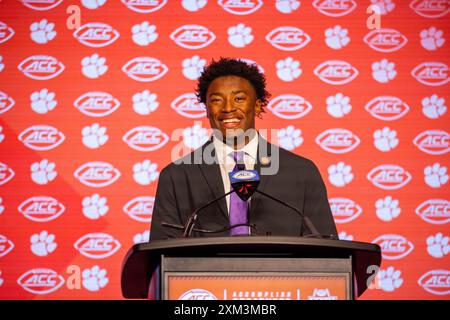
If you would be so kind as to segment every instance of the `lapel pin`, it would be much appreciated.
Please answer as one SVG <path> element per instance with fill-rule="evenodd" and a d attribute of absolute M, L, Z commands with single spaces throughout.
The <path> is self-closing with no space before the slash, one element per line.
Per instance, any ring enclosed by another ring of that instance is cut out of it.
<path fill-rule="evenodd" d="M 268 165 L 270 163 L 270 159 L 268 157 L 264 156 L 260 158 L 260 161 L 262 165 Z"/>

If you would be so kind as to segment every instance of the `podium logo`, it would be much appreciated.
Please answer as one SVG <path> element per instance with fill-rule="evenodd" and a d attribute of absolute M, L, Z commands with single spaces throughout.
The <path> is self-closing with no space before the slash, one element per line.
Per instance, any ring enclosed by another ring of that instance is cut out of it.
<path fill-rule="evenodd" d="M 418 280 L 418 284 L 426 291 L 435 295 L 446 295 L 450 293 L 450 271 L 446 270 L 431 270 L 426 273 Z"/>
<path fill-rule="evenodd" d="M 55 58 L 51 56 L 41 55 L 35 55 L 29 57 L 23 61 L 19 64 L 18 69 L 26 76 L 32 79 L 39 80 L 46 80 L 54 78 L 60 74 L 66 68 L 63 64 Z"/>
<path fill-rule="evenodd" d="M 40 11 L 49 10 L 59 5 L 63 0 L 20 0 L 25 6 L 31 9 Z"/>
<path fill-rule="evenodd" d="M 133 79 L 137 81 L 144 82 L 149 82 L 154 81 L 160 78 L 166 74 L 169 68 L 159 60 L 154 58 L 148 57 L 138 57 L 131 60 L 122 67 L 122 71 L 128 76 Z"/>
<path fill-rule="evenodd" d="M 1 91 L 0 92 L 0 114 L 2 114 L 12 108 L 15 103 L 15 101 L 9 96 L 5 93 Z"/>
<path fill-rule="evenodd" d="M 404 102 L 400 99 L 396 97 L 390 96 L 380 96 L 374 98 L 365 105 L 366 111 L 370 113 L 374 117 L 381 120 L 387 121 L 391 121 L 399 119 L 403 117 L 409 111 L 410 107 Z"/>
<path fill-rule="evenodd" d="M 120 176 L 120 171 L 110 164 L 106 162 L 96 161 L 84 164 L 75 171 L 74 176 L 82 183 L 88 186 L 93 187 L 104 187 L 110 185 L 116 181 Z"/>
<path fill-rule="evenodd" d="M 397 260 L 401 259 L 405 257 L 414 249 L 414 245 L 404 237 L 400 235 L 392 234 L 386 234 L 379 237 L 372 241 L 372 243 L 377 244 L 381 247 L 382 255 L 383 258 L 389 260 Z"/>
<path fill-rule="evenodd" d="M 333 296 L 330 294 L 330 290 L 328 288 L 324 289 L 319 289 L 315 288 L 312 296 L 308 296 L 308 300 L 338 300 L 338 298 L 337 296 Z"/>
<path fill-rule="evenodd" d="M 357 69 L 347 62 L 339 60 L 329 60 L 321 64 L 314 70 L 314 74 L 320 78 L 323 81 L 329 84 L 336 85 L 342 85 L 351 82 L 358 74 Z"/>
<path fill-rule="evenodd" d="M 316 143 L 323 149 L 331 153 L 340 154 L 349 152 L 356 148 L 360 143 L 360 139 L 354 134 L 350 131 L 346 129 L 335 128 L 333 129 L 329 129 L 323 132 L 316 137 Z"/>
<path fill-rule="evenodd" d="M 362 212 L 362 208 L 354 201 L 350 199 L 346 198 L 331 198 L 329 200 L 330 206 L 334 219 L 336 223 L 347 223 L 356 219 Z"/>
<path fill-rule="evenodd" d="M 6 183 L 12 179 L 14 177 L 15 173 L 9 166 L 5 164 L 0 162 L 0 185 L 2 185 Z"/>
<path fill-rule="evenodd" d="M 18 207 L 18 211 L 22 213 L 27 219 L 37 222 L 46 222 L 54 220 L 60 216 L 65 210 L 64 205 L 56 199 L 52 197 L 44 196 L 36 196 L 30 198 L 26 200 Z"/>
<path fill-rule="evenodd" d="M 412 73 L 411 73 L 413 77 L 420 82 L 425 85 L 432 86 L 440 86 L 445 84 L 449 82 L 450 80 L 448 72 L 448 67 L 446 64 L 438 62 L 424 62 L 413 69 Z"/>
<path fill-rule="evenodd" d="M 382 52 L 393 52 L 397 51 L 407 44 L 408 40 L 403 34 L 398 31 L 394 29 L 388 28 L 383 28 L 381 29 L 375 29 L 368 33 L 363 39 L 365 43 L 369 45 L 369 47 L 377 51 Z"/>
<path fill-rule="evenodd" d="M 412 178 L 411 174 L 400 166 L 388 164 L 377 166 L 377 167 L 371 170 L 367 176 L 368 180 L 372 182 L 376 186 L 381 189 L 388 190 L 392 190 L 399 189 L 406 185 Z"/>
<path fill-rule="evenodd" d="M 433 224 L 445 224 L 450 222 L 450 204 L 448 200 L 440 199 L 430 199 L 425 201 L 418 206 L 415 211 L 417 215 L 427 222 Z"/>
<path fill-rule="evenodd" d="M 65 281 L 63 277 L 53 270 L 44 268 L 38 268 L 29 270 L 18 278 L 17 283 L 25 290 L 31 293 L 40 295 L 47 294 L 51 293 L 57 290 L 63 285 Z"/>
<path fill-rule="evenodd" d="M 218 3 L 223 9 L 230 13 L 237 15 L 245 15 L 250 14 L 256 11 L 263 5 L 263 1 L 261 0 L 219 0 Z"/>
<path fill-rule="evenodd" d="M 218 300 L 216 296 L 215 296 L 210 292 L 204 289 L 191 289 L 182 294 L 178 299 L 179 300 Z"/>
<path fill-rule="evenodd" d="M 86 46 L 98 48 L 99 47 L 104 47 L 109 45 L 118 39 L 119 35 L 119 32 L 109 25 L 104 23 L 95 22 L 86 24 L 77 29 L 73 34 L 76 39 L 81 43 Z"/>
<path fill-rule="evenodd" d="M 24 143 L 24 145 L 31 149 L 35 150 L 44 151 L 53 149 L 59 146 L 65 139 L 64 134 L 56 128 L 51 126 L 45 125 L 36 125 L 26 129 L 19 135 L 18 139 Z"/>
<path fill-rule="evenodd" d="M 271 100 L 268 105 L 268 109 L 275 115 L 280 118 L 287 119 L 293 119 L 302 118 L 312 110 L 312 104 L 306 100 L 302 97 L 298 95 L 292 94 L 284 94 L 278 96 Z"/>
<path fill-rule="evenodd" d="M 335 17 L 345 16 L 354 10 L 358 6 L 354 0 L 315 0 L 312 5 L 321 13 L 328 16 Z"/>
<path fill-rule="evenodd" d="M 147 126 L 140 126 L 132 129 L 126 133 L 123 137 L 123 141 L 130 147 L 138 151 L 143 151 L 145 152 L 150 151 L 154 151 L 161 148 L 168 142 L 169 138 L 167 134 L 163 132 L 159 129 L 155 127 Z"/>
<path fill-rule="evenodd" d="M 171 108 L 175 110 L 179 114 L 185 117 L 190 118 L 201 118 L 206 116 L 206 109 L 204 105 L 198 102 L 196 95 L 192 93 L 188 93 L 181 95 L 171 102 Z"/>
<path fill-rule="evenodd" d="M 210 31 L 206 27 L 198 25 L 185 25 L 176 29 L 169 37 L 178 45 L 184 48 L 189 49 L 198 49 L 206 47 L 214 41 L 216 37 L 214 33 Z"/>
<path fill-rule="evenodd" d="M 137 197 L 131 200 L 124 206 L 123 211 L 129 216 L 136 221 L 149 223 L 152 219 L 152 215 L 154 206 L 154 197 L 146 196 L 140 196 L 142 197 Z"/>
<path fill-rule="evenodd" d="M 115 238 L 108 234 L 102 233 L 91 233 L 85 235 L 75 242 L 74 246 L 76 250 L 86 257 L 94 259 L 103 259 L 113 255 L 115 253 L 120 249 L 121 245 Z"/>
<path fill-rule="evenodd" d="M 13 242 L 4 236 L 2 235 L 0 235 L 0 257 L 6 256 L 14 247 L 14 246 Z"/>
<path fill-rule="evenodd" d="M 115 111 L 120 106 L 120 102 L 110 94 L 105 92 L 97 92 L 95 91 L 86 93 L 78 98 L 74 103 L 74 105 L 79 111 L 88 116 L 95 117 L 103 117 L 108 115 Z"/>
<path fill-rule="evenodd" d="M 450 135 L 446 131 L 438 130 L 427 130 L 418 135 L 413 141 L 414 145 L 415 145 L 422 151 L 429 154 L 434 155 L 441 155 L 446 153 L 450 151 L 449 141 L 450 139 Z"/>
<path fill-rule="evenodd" d="M 437 18 L 445 16 L 449 12 L 450 8 L 450 3 L 446 0 L 432 0 L 434 1 L 426 0 L 415 0 L 410 3 L 410 8 L 416 12 L 420 16 L 428 18 Z"/>
<path fill-rule="evenodd" d="M 5 42 L 11 38 L 14 34 L 14 30 L 6 24 L 2 22 L 0 22 L 0 44 Z"/>
<path fill-rule="evenodd" d="M 288 51 L 292 51 L 300 49 L 304 47 L 311 41 L 311 37 L 302 30 L 298 28 L 294 27 L 287 26 L 283 26 L 272 30 L 266 37 L 267 41 L 276 48 L 281 50 Z"/>
<path fill-rule="evenodd" d="M 121 0 L 124 5 L 129 9 L 139 13 L 148 13 L 156 11 L 162 8 L 167 2 L 167 0 L 157 1 L 159 0 Z"/>

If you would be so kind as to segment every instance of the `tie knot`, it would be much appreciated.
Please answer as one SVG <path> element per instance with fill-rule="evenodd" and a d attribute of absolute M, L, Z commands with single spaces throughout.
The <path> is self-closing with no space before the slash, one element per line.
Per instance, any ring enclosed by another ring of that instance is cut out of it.
<path fill-rule="evenodd" d="M 243 151 L 234 151 L 236 152 L 232 152 L 233 160 L 234 158 L 235 163 L 243 163 L 243 160 L 245 152 Z"/>

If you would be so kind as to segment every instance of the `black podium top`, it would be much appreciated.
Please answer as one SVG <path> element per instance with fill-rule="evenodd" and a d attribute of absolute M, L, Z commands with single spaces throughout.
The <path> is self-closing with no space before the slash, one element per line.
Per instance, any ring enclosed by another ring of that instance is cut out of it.
<path fill-rule="evenodd" d="M 242 257 L 247 255 L 252 256 L 276 257 L 319 258 L 345 258 L 352 257 L 353 265 L 353 271 L 356 276 L 357 282 L 355 288 L 358 298 L 367 288 L 367 279 L 374 274 L 366 269 L 370 266 L 381 266 L 381 249 L 377 244 L 349 241 L 295 237 L 268 236 L 264 237 L 254 236 L 236 236 L 229 237 L 185 238 L 179 239 L 157 240 L 146 243 L 134 245 L 127 253 L 123 262 L 121 283 L 122 293 L 125 298 L 147 298 L 150 280 L 153 273 L 161 261 L 161 255 L 183 257 L 197 257 L 232 256 Z"/>

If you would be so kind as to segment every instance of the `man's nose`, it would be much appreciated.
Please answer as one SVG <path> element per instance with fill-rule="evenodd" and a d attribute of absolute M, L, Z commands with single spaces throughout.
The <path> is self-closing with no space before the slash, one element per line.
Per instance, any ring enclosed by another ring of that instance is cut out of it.
<path fill-rule="evenodd" d="M 226 99 L 222 109 L 222 111 L 227 113 L 231 112 L 235 110 L 235 107 L 232 100 L 230 99 Z"/>

